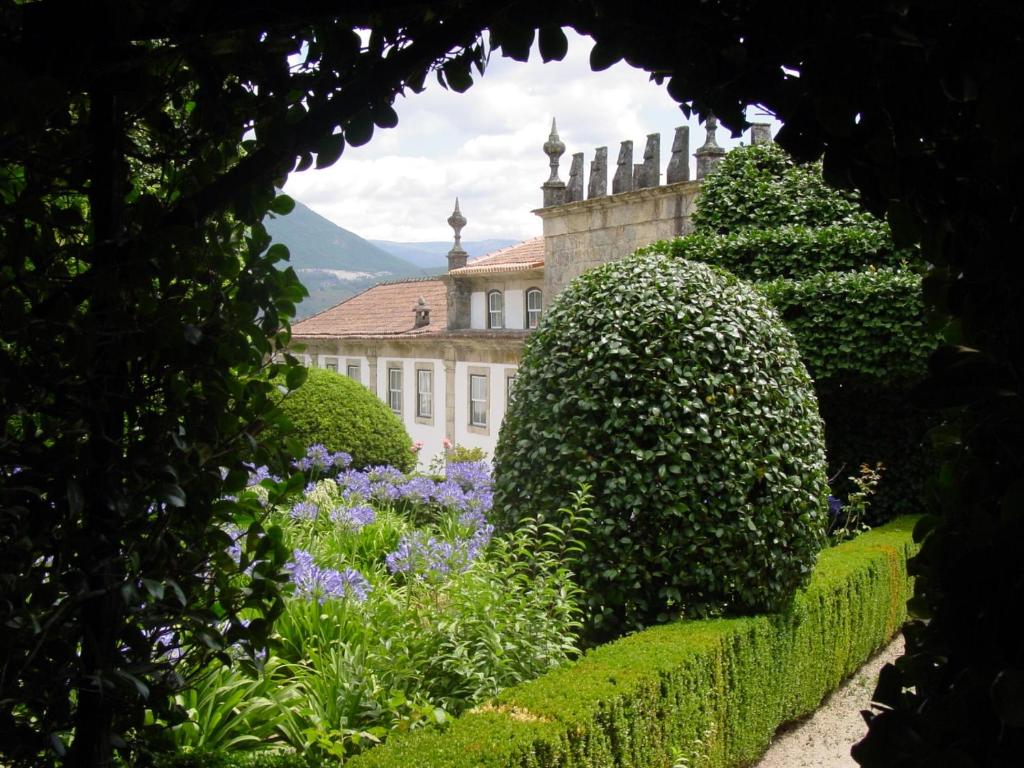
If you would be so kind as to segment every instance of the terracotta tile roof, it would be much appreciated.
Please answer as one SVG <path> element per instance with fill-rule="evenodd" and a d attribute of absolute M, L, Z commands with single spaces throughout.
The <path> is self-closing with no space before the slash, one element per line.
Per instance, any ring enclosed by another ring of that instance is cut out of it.
<path fill-rule="evenodd" d="M 331 337 L 392 336 L 412 337 L 443 333 L 447 327 L 447 300 L 445 284 L 437 278 L 390 282 L 376 285 L 328 309 L 294 324 L 292 328 L 292 336 L 298 338 Z M 430 309 L 430 323 L 424 327 L 414 328 L 414 307 L 421 295 Z"/>
<path fill-rule="evenodd" d="M 521 271 L 543 268 L 544 264 L 544 237 L 536 237 L 520 243 L 491 253 L 468 262 L 466 266 L 449 272 L 453 276 L 467 276 L 471 275 Z"/>

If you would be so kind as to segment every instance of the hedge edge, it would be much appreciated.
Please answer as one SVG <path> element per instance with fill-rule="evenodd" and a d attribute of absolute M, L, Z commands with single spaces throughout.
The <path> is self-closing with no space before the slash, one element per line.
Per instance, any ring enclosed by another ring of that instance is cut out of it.
<path fill-rule="evenodd" d="M 684 621 L 652 628 L 596 649 L 576 663 L 504 692 L 497 699 L 456 719 L 446 731 L 425 730 L 392 737 L 386 744 L 348 761 L 349 768 L 459 768 L 478 765 L 505 768 L 581 768 L 670 766 L 676 764 L 722 768 L 750 764 L 762 754 L 780 725 L 815 711 L 822 699 L 892 637 L 906 619 L 906 603 L 913 591 L 906 564 L 915 547 L 912 541 L 913 518 L 904 517 L 821 554 L 810 583 L 785 614 L 745 618 Z"/>

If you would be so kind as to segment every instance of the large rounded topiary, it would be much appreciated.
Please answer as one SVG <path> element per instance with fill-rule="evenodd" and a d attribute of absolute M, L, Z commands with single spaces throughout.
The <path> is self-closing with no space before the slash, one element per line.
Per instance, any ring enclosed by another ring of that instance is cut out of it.
<path fill-rule="evenodd" d="M 415 464 L 416 456 L 410 449 L 412 442 L 401 421 L 370 390 L 352 379 L 324 369 L 310 368 L 305 382 L 283 399 L 281 406 L 296 430 L 290 434 L 306 446 L 321 443 L 331 452 L 343 451 L 352 455 L 352 465 L 357 468 L 386 464 L 409 472 Z"/>
<path fill-rule="evenodd" d="M 538 513 L 551 520 L 581 482 L 591 484 L 594 510 L 575 569 L 588 598 L 592 637 L 606 637 L 684 613 L 702 614 L 722 608 L 736 613 L 775 608 L 792 595 L 811 569 L 823 532 L 827 491 L 822 430 L 812 386 L 791 336 L 761 296 L 745 282 L 712 267 L 649 253 L 587 271 L 562 293 L 527 346 L 495 454 L 495 512 L 498 523 L 507 528 Z"/>

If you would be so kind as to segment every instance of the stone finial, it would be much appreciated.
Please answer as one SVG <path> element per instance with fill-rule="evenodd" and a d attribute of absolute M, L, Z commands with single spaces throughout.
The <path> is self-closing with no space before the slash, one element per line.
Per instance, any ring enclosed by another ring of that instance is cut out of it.
<path fill-rule="evenodd" d="M 429 325 L 430 319 L 430 308 L 423 296 L 420 296 L 414 305 L 413 309 L 414 315 L 414 327 L 419 328 Z"/>
<path fill-rule="evenodd" d="M 705 142 L 695 153 L 697 161 L 697 179 L 702 179 L 714 172 L 715 168 L 725 155 L 727 151 L 717 144 L 715 136 L 717 129 L 717 118 L 709 112 L 705 122 L 707 137 Z"/>
<path fill-rule="evenodd" d="M 633 141 L 622 141 L 620 145 L 620 149 L 617 162 L 617 169 L 614 175 L 612 185 L 612 194 L 631 191 L 633 187 Z"/>
<path fill-rule="evenodd" d="M 770 123 L 751 123 L 751 144 L 756 145 L 772 143 L 771 128 Z"/>
<path fill-rule="evenodd" d="M 460 210 L 458 197 L 456 197 L 454 211 L 446 221 L 454 231 L 454 245 L 447 254 L 448 266 L 449 271 L 463 267 L 467 264 L 468 254 L 461 246 L 461 231 L 467 223 L 466 219 L 462 214 Z"/>
<path fill-rule="evenodd" d="M 667 184 L 689 180 L 690 176 L 689 167 L 689 126 L 680 126 L 676 128 L 671 153 L 671 157 L 667 169 L 666 180 Z"/>
<path fill-rule="evenodd" d="M 646 188 L 659 186 L 660 180 L 660 133 L 648 134 L 638 181 L 637 188 Z"/>
<path fill-rule="evenodd" d="M 605 196 L 607 195 L 607 147 L 597 147 L 595 154 L 595 158 L 591 164 L 587 195 L 588 199 Z"/>
<path fill-rule="evenodd" d="M 584 153 L 575 153 L 572 157 L 572 161 L 570 169 L 569 179 L 566 191 L 566 202 L 573 202 L 583 200 L 583 179 L 584 157 Z"/>
<path fill-rule="evenodd" d="M 560 157 L 565 151 L 565 146 L 558 136 L 556 122 L 553 117 L 551 132 L 543 147 L 544 152 L 549 156 L 550 178 L 542 185 L 543 195 L 543 207 L 561 204 L 565 200 L 565 183 L 559 179 L 558 172 Z"/>

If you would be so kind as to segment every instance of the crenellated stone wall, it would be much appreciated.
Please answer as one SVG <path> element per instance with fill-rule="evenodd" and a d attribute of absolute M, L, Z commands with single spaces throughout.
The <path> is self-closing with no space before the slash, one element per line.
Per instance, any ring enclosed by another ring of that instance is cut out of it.
<path fill-rule="evenodd" d="M 641 246 L 687 233 L 692 229 L 691 216 L 701 183 L 697 181 L 684 181 L 671 184 L 651 187 L 534 210 L 543 220 L 545 248 L 544 296 L 554 297 L 574 278 L 592 267 L 622 258 Z"/>

